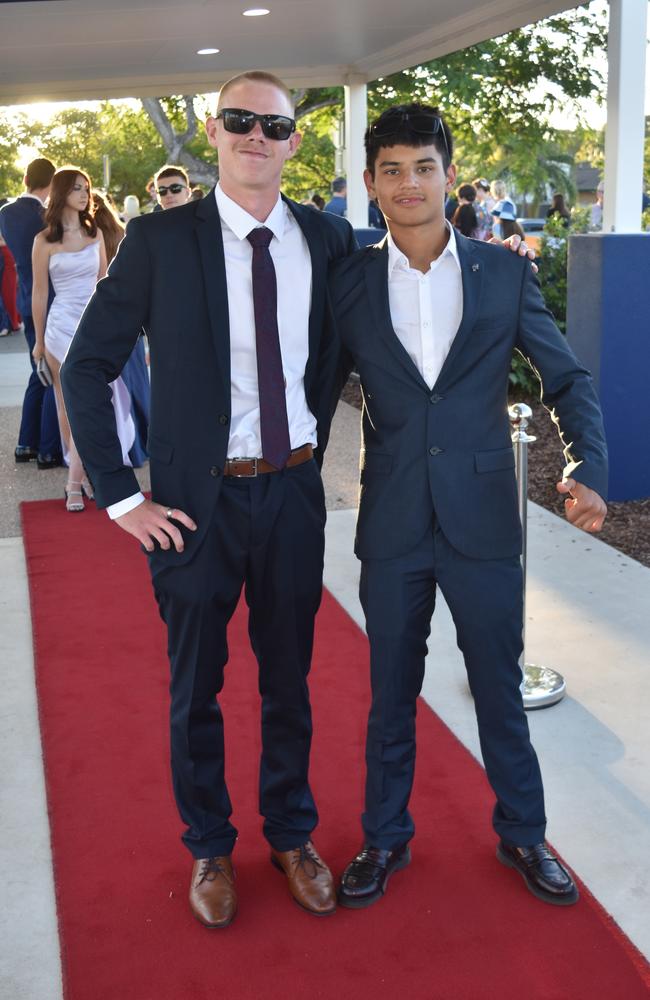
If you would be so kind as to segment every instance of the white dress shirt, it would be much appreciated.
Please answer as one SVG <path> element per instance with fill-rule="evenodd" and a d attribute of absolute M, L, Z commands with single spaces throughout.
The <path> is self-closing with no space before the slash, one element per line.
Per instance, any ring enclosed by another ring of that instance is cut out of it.
<path fill-rule="evenodd" d="M 393 329 L 429 387 L 433 388 L 448 354 L 461 322 L 463 307 L 462 277 L 455 235 L 452 226 L 446 222 L 449 238 L 445 248 L 426 273 L 410 267 L 408 259 L 388 234 L 388 287 L 390 311 Z"/>
<path fill-rule="evenodd" d="M 278 300 L 278 327 L 286 390 L 286 399 L 291 449 L 317 442 L 316 421 L 308 408 L 304 387 L 304 376 L 309 347 L 309 318 L 311 303 L 311 258 L 307 243 L 291 211 L 280 196 L 267 218 L 262 224 L 216 186 L 215 194 L 221 222 L 224 252 L 230 328 L 231 379 L 231 417 L 227 457 L 262 457 L 261 444 L 254 311 L 252 289 L 252 247 L 246 237 L 251 230 L 262 225 L 271 230 L 273 235 L 269 248 L 276 272 Z M 111 519 L 122 516 L 145 500 L 140 492 L 106 508 Z"/>

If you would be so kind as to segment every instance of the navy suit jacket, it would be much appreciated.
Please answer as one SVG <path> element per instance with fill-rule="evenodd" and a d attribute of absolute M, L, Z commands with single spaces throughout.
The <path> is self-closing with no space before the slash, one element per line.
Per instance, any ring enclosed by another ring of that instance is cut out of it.
<path fill-rule="evenodd" d="M 542 381 L 542 399 L 561 429 L 570 475 L 605 497 L 607 485 L 606 447 L 600 409 L 589 372 L 577 361 L 544 304 L 537 281 L 527 260 L 493 245 L 457 236 L 463 291 L 463 318 L 435 386 L 430 390 L 391 326 L 388 292 L 388 252 L 386 242 L 363 249 L 333 267 L 330 286 L 334 320 L 348 357 L 341 366 L 353 361 L 361 377 L 363 400 L 360 499 L 355 552 L 362 559 L 395 557 L 409 552 L 423 537 L 435 516 L 449 542 L 465 556 L 483 559 L 505 558 L 521 552 L 521 531 L 507 401 L 511 356 L 515 347 L 531 362 Z"/>
<path fill-rule="evenodd" d="M 215 196 L 213 192 L 203 199 L 171 210 L 132 219 L 117 254 L 85 310 L 62 369 L 62 381 L 73 437 L 94 485 L 99 506 L 108 506 L 139 491 L 133 470 L 123 466 L 108 385 L 120 373 L 143 328 L 149 338 L 151 365 L 151 409 L 148 445 L 153 500 L 185 510 L 199 525 L 196 533 L 187 532 L 184 553 L 164 553 L 167 560 L 180 563 L 189 560 L 208 527 L 221 487 L 221 475 L 227 456 L 231 405 L 229 318 L 222 232 Z M 331 261 L 350 253 L 357 247 L 349 222 L 287 201 L 308 243 L 312 265 L 312 296 L 309 329 L 309 354 L 304 380 L 307 403 L 317 420 L 318 458 L 323 454 L 330 427 L 329 373 L 338 360 L 338 348 L 324 324 L 327 270 Z"/>
<path fill-rule="evenodd" d="M 0 209 L 0 231 L 15 260 L 19 281 L 17 299 L 18 310 L 24 316 L 32 316 L 32 249 L 35 236 L 44 228 L 44 210 L 40 201 L 33 197 L 21 197 Z"/>

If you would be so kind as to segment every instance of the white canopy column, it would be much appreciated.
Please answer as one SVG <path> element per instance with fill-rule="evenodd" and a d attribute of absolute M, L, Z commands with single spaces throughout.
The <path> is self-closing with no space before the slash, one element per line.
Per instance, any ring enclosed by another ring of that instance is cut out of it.
<path fill-rule="evenodd" d="M 607 119 L 605 141 L 603 232 L 632 233 L 641 230 L 641 198 L 643 178 L 644 112 L 645 74 L 648 0 L 610 0 L 610 15 L 608 49 Z"/>
<path fill-rule="evenodd" d="M 347 217 L 354 228 L 366 228 L 368 224 L 368 198 L 363 179 L 365 164 L 364 136 L 367 125 L 367 90 L 365 77 L 358 74 L 351 74 L 346 77 L 344 88 L 345 108 L 345 143 L 344 160 L 347 183 Z"/>

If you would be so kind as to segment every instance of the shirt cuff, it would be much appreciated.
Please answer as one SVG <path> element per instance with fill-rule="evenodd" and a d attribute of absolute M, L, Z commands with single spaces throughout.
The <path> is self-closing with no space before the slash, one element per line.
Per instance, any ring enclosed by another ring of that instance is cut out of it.
<path fill-rule="evenodd" d="M 106 510 L 111 520 L 121 517 L 142 503 L 145 499 L 144 495 L 140 492 L 111 505 L 107 506 Z"/>

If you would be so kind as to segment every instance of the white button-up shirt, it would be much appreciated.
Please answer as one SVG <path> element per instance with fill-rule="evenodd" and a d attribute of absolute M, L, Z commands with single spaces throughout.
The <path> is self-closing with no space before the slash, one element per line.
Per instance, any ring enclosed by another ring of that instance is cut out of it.
<path fill-rule="evenodd" d="M 304 378 L 309 346 L 309 317 L 311 301 L 311 259 L 307 243 L 291 211 L 280 197 L 265 221 L 261 223 L 225 194 L 217 184 L 216 197 L 222 226 L 230 325 L 231 380 L 231 418 L 228 457 L 262 457 L 260 426 L 255 328 L 252 282 L 252 247 L 246 237 L 251 230 L 262 225 L 274 233 L 269 248 L 276 274 L 278 328 L 285 381 L 287 411 L 291 447 L 296 448 L 308 443 L 316 445 L 316 422 L 307 405 L 304 388 Z"/>
<path fill-rule="evenodd" d="M 462 277 L 455 235 L 452 226 L 447 222 L 449 236 L 447 245 L 439 257 L 431 263 L 429 270 L 425 273 L 410 267 L 408 259 L 388 234 L 388 285 L 390 312 L 394 331 L 429 387 L 433 388 L 448 354 L 461 322 L 463 307 Z"/>
<path fill-rule="evenodd" d="M 269 248 L 276 272 L 278 308 L 278 327 L 286 389 L 286 399 L 291 448 L 317 443 L 316 422 L 308 407 L 304 387 L 304 377 L 309 347 L 309 317 L 311 305 L 311 258 L 307 243 L 291 211 L 279 196 L 267 219 L 262 224 L 216 186 L 215 193 L 221 224 L 224 252 L 230 328 L 231 378 L 231 417 L 227 457 L 262 457 L 261 445 L 254 310 L 252 288 L 252 247 L 246 236 L 251 230 L 262 225 L 274 232 Z M 145 499 L 140 492 L 106 508 L 111 519 L 122 516 Z"/>

